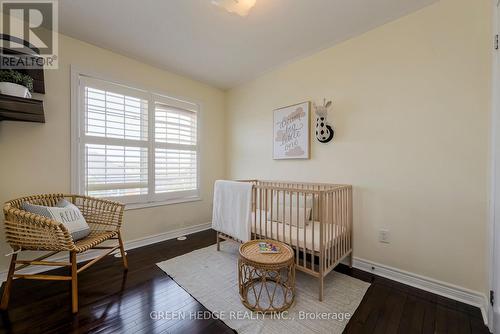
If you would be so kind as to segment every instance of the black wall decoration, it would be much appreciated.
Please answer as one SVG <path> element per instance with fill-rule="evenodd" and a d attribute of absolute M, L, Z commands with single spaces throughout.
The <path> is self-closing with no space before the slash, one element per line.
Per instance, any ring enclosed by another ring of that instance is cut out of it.
<path fill-rule="evenodd" d="M 333 139 L 334 135 L 334 131 L 332 127 L 327 122 L 328 111 L 332 105 L 332 101 L 327 102 L 325 98 L 322 106 L 319 106 L 314 103 L 313 104 L 317 119 L 316 120 L 315 132 L 317 140 L 322 143 L 328 143 Z"/>

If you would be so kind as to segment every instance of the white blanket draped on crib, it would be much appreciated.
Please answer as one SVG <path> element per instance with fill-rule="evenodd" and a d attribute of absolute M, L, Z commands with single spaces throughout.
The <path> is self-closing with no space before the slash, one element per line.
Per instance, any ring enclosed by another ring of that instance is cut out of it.
<path fill-rule="evenodd" d="M 233 181 L 217 180 L 214 187 L 214 198 L 213 209 L 212 228 L 217 231 L 225 234 L 241 241 L 245 242 L 251 240 L 252 190 L 252 184 L 245 182 L 237 182 Z"/>

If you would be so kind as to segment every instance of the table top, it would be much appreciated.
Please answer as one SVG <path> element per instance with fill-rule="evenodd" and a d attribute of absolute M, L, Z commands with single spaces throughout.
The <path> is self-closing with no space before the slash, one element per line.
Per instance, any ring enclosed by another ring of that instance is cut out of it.
<path fill-rule="evenodd" d="M 287 245 L 281 242 L 273 240 L 257 239 L 259 240 L 252 240 L 241 245 L 239 249 L 240 256 L 248 260 L 256 263 L 269 264 L 274 264 L 278 265 L 293 260 L 294 254 L 293 250 Z M 279 249 L 279 253 L 259 253 L 259 242 L 269 242 L 275 244 Z"/>

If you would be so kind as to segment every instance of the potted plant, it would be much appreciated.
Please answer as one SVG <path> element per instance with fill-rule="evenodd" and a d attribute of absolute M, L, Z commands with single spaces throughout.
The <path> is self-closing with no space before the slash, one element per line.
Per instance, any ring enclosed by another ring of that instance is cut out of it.
<path fill-rule="evenodd" d="M 31 92 L 33 92 L 33 78 L 28 75 L 19 72 L 11 69 L 7 70 L 0 70 L 0 93 L 2 94 L 16 96 L 26 98 L 31 98 Z"/>

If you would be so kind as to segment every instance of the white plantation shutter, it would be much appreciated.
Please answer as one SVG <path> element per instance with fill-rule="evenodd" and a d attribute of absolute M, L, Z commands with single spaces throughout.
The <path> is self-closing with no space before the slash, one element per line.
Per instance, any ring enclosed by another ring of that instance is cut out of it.
<path fill-rule="evenodd" d="M 78 119 L 77 164 L 78 191 L 90 196 L 118 198 L 125 203 L 145 203 L 198 196 L 198 187 L 197 106 L 191 103 L 149 93 L 145 91 L 80 75 L 78 90 Z"/>
<path fill-rule="evenodd" d="M 196 191 L 198 187 L 197 140 L 197 111 L 184 109 L 161 102 L 155 102 L 155 190 L 156 194 L 167 193 L 182 192 L 186 194 L 191 194 Z"/>

